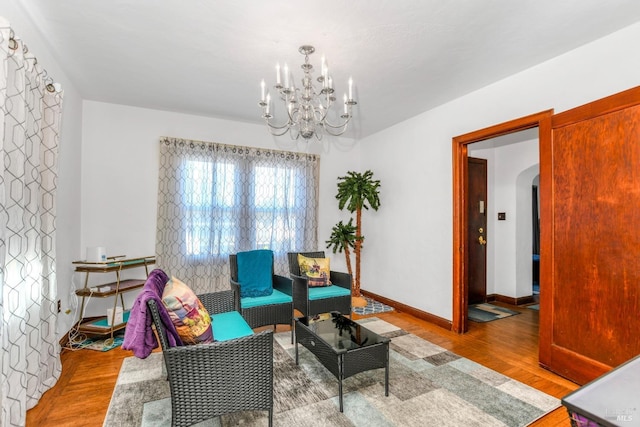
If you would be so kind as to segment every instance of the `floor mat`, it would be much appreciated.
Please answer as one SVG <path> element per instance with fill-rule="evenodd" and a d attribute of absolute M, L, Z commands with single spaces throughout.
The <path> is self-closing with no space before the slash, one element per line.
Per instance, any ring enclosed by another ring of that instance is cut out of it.
<path fill-rule="evenodd" d="M 394 310 L 393 307 L 384 304 L 374 300 L 368 297 L 364 297 L 367 301 L 367 305 L 362 307 L 352 307 L 353 313 L 360 315 L 366 315 L 385 312 L 389 312 Z"/>
<path fill-rule="evenodd" d="M 519 314 L 519 312 L 511 310 L 501 307 L 486 303 L 476 304 L 468 306 L 468 319 L 475 322 L 487 322 L 508 317 Z"/>
<path fill-rule="evenodd" d="M 71 348 L 75 350 L 82 349 L 87 349 L 104 352 L 120 346 L 121 346 L 124 339 L 124 335 L 120 334 L 115 336 L 112 341 L 109 337 L 105 338 L 93 338 L 87 339 L 81 342 L 71 344 Z"/>

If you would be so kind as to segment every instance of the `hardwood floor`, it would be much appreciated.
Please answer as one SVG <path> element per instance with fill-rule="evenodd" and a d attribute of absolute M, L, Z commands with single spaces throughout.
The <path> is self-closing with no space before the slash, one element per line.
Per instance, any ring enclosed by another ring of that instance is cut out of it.
<path fill-rule="evenodd" d="M 402 312 L 377 314 L 376 316 L 440 346 L 560 399 L 579 386 L 538 366 L 537 360 L 539 311 L 495 303 L 521 312 L 521 314 L 489 323 L 471 323 L 469 332 L 461 336 Z M 90 350 L 71 351 L 65 350 L 62 355 L 63 368 L 61 377 L 56 385 L 44 395 L 37 406 L 27 412 L 27 426 L 102 426 L 122 361 L 126 357 L 132 356 L 131 352 L 118 348 L 104 353 Z M 566 410 L 562 407 L 530 425 L 535 426 L 556 426 L 569 427 L 570 423 Z"/>

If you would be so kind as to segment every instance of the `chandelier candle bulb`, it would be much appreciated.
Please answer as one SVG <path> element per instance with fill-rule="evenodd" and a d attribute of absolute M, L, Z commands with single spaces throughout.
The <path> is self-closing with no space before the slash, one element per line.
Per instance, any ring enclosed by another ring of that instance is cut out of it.
<path fill-rule="evenodd" d="M 345 115 L 348 114 L 348 106 L 347 99 L 347 95 L 345 92 L 344 97 L 344 113 Z"/>
<path fill-rule="evenodd" d="M 289 88 L 289 75 L 288 66 L 285 62 L 284 69 L 284 86 L 285 88 Z"/>
<path fill-rule="evenodd" d="M 264 102 L 265 100 L 265 83 L 264 78 L 261 82 L 261 101 Z"/>
<path fill-rule="evenodd" d="M 353 81 L 351 77 L 350 77 L 348 82 L 349 96 L 349 100 L 352 100 L 353 98 L 353 92 L 352 94 L 353 86 Z"/>
<path fill-rule="evenodd" d="M 276 82 L 277 86 L 280 86 L 281 84 L 281 74 L 280 67 L 279 63 L 277 63 L 276 68 Z"/>
<path fill-rule="evenodd" d="M 266 102 L 265 113 L 268 117 L 269 114 L 270 106 L 270 94 L 267 94 L 266 97 Z"/>

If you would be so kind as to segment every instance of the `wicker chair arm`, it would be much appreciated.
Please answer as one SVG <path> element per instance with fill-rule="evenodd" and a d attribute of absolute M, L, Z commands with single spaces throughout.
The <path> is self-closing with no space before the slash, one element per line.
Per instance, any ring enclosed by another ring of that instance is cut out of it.
<path fill-rule="evenodd" d="M 197 296 L 210 314 L 214 314 L 232 311 L 236 311 L 235 304 L 235 296 L 233 290 L 226 290 L 217 292 L 201 294 Z"/>
<path fill-rule="evenodd" d="M 305 313 L 308 311 L 309 292 L 308 285 L 308 281 L 306 277 L 291 274 L 292 282 L 293 293 L 292 297 L 294 302 L 294 308 L 297 308 Z"/>
<path fill-rule="evenodd" d="M 236 281 L 232 279 L 230 279 L 230 287 L 234 294 L 234 302 L 235 308 L 233 309 L 240 312 L 241 311 L 240 296 L 240 284 Z"/>
<path fill-rule="evenodd" d="M 294 295 L 293 294 L 293 283 L 292 279 L 279 275 L 273 275 L 273 288 L 278 290 L 290 296 Z"/>
<path fill-rule="evenodd" d="M 333 285 L 345 288 L 351 290 L 352 288 L 352 277 L 350 274 L 341 272 L 330 271 L 330 279 Z"/>

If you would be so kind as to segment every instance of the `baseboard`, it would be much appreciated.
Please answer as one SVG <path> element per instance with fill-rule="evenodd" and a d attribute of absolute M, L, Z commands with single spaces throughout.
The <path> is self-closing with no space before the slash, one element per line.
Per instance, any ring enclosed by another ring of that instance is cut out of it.
<path fill-rule="evenodd" d="M 448 320 L 432 314 L 393 300 L 377 294 L 361 289 L 362 294 L 384 304 L 391 306 L 399 312 L 404 312 L 422 320 L 451 331 L 452 326 L 452 322 Z"/>
<path fill-rule="evenodd" d="M 491 294 L 487 296 L 487 302 L 495 301 L 504 303 L 516 306 L 530 304 L 535 302 L 533 295 L 522 297 L 517 297 L 519 298 L 505 296 L 497 294 Z"/>

